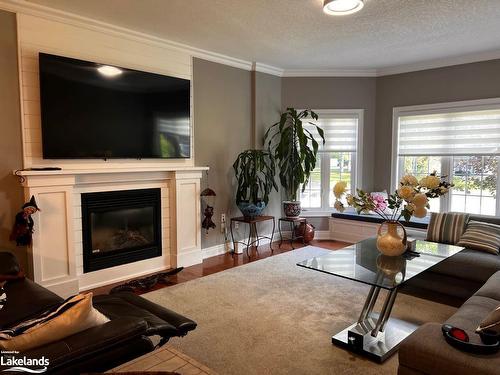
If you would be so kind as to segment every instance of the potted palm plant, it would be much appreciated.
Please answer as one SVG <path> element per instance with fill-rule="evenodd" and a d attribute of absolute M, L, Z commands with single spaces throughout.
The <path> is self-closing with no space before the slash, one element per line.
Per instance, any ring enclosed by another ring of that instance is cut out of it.
<path fill-rule="evenodd" d="M 245 217 L 250 218 L 260 216 L 269 201 L 269 195 L 274 187 L 277 192 L 278 188 L 275 179 L 275 161 L 270 151 L 249 149 L 239 154 L 233 165 L 234 172 L 238 183 L 236 195 L 236 204 Z"/>
<path fill-rule="evenodd" d="M 318 115 L 310 109 L 299 111 L 293 108 L 288 108 L 285 112 L 281 114 L 279 121 L 271 126 L 265 134 L 264 140 L 271 153 L 278 162 L 280 183 L 284 190 L 287 200 L 282 203 L 286 217 L 296 217 L 300 215 L 301 209 L 297 196 L 301 184 L 303 192 L 309 180 L 311 172 L 315 169 L 319 144 L 311 132 L 304 126 L 303 121 L 305 121 L 313 126 L 316 130 L 323 144 L 325 143 L 324 134 L 322 129 L 308 119 L 318 120 Z"/>

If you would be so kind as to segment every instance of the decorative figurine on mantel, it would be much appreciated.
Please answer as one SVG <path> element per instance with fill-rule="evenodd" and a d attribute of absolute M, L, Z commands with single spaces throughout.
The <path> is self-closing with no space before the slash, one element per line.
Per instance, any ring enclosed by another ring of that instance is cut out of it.
<path fill-rule="evenodd" d="M 208 233 L 209 229 L 215 229 L 216 226 L 212 219 L 214 212 L 214 206 L 216 194 L 212 189 L 208 187 L 208 170 L 207 173 L 207 187 L 202 191 L 200 195 L 202 199 L 205 203 L 206 207 L 204 211 L 204 218 L 202 222 L 202 228 L 206 229 L 206 233 Z"/>
<path fill-rule="evenodd" d="M 34 222 L 31 216 L 38 211 L 42 211 L 38 207 L 35 200 L 35 196 L 32 196 L 29 202 L 25 203 L 22 207 L 22 211 L 18 212 L 15 217 L 15 221 L 10 238 L 11 241 L 16 241 L 16 246 L 26 246 L 31 245 L 32 241 L 32 236 L 33 232 Z"/>

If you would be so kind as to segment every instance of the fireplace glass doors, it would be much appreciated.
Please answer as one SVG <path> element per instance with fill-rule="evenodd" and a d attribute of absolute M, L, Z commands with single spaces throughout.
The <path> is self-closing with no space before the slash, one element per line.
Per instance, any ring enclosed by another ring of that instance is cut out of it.
<path fill-rule="evenodd" d="M 161 255 L 161 200 L 160 189 L 143 189 L 139 190 L 132 190 L 82 194 L 82 216 L 84 272 L 89 272 L 146 259 Z"/>

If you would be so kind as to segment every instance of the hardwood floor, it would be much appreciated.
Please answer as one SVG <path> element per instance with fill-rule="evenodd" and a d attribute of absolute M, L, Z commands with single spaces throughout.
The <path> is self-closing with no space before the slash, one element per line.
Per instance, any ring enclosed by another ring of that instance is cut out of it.
<path fill-rule="evenodd" d="M 176 275 L 169 277 L 169 284 L 158 284 L 146 292 L 178 284 L 236 267 L 272 256 L 287 252 L 293 250 L 289 242 L 283 243 L 281 247 L 278 246 L 279 242 L 272 243 L 273 252 L 268 245 L 259 246 L 258 251 L 253 246 L 249 251 L 250 258 L 247 255 L 245 250 L 242 254 L 232 256 L 228 253 L 204 259 L 203 263 L 184 268 L 181 272 Z M 307 245 L 310 245 L 332 250 L 337 250 L 350 244 L 344 242 L 325 240 L 314 240 Z M 95 295 L 102 294 L 107 294 L 115 286 L 125 283 L 126 281 L 121 282 L 108 285 L 91 290 Z M 294 242 L 294 248 L 297 249 L 305 246 L 300 242 Z"/>

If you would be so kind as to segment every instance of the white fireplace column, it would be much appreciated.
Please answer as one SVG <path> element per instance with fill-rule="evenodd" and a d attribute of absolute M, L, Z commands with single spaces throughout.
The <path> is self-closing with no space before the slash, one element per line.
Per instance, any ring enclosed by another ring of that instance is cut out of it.
<path fill-rule="evenodd" d="M 162 168 L 83 170 L 38 171 L 24 171 L 20 173 L 25 180 L 23 184 L 26 200 L 33 195 L 42 211 L 34 214 L 35 228 L 32 245 L 28 251 L 29 268 L 28 275 L 36 282 L 65 297 L 85 290 L 177 266 L 188 266 L 202 262 L 200 208 L 200 181 L 204 168 L 188 167 L 177 169 Z M 160 188 L 162 193 L 162 256 L 83 274 L 82 259 L 81 193 L 137 189 Z"/>

